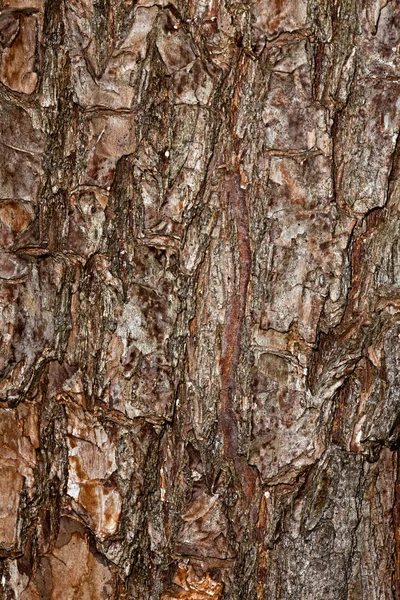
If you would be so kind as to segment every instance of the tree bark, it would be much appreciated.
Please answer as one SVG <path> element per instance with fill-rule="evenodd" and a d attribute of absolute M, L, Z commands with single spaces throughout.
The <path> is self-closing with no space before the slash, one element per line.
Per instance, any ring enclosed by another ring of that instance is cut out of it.
<path fill-rule="evenodd" d="M 400 440 L 400 3 L 394 0 L 0 0 L 0 316 L 0 587 L 2 598 L 20 600 L 309 600 L 400 600 L 400 485 L 398 451 Z"/>

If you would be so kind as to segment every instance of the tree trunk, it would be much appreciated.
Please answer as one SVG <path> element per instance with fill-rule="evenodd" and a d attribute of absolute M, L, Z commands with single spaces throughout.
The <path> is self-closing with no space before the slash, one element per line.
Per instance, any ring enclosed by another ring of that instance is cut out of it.
<path fill-rule="evenodd" d="M 397 450 L 400 440 L 400 2 L 390 0 L 0 0 L 0 228 L 1 328 L 0 373 L 0 586 L 2 598 L 20 600 L 359 600 L 400 600 L 400 480 Z"/>

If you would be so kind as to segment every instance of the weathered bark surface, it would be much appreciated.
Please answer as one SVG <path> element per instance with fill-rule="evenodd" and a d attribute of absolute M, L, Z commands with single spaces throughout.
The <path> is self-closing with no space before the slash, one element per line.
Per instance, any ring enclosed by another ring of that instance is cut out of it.
<path fill-rule="evenodd" d="M 0 316 L 0 587 L 3 598 L 19 600 L 225 600 L 400 600 L 400 352 L 400 2 L 392 0 L 0 0 Z"/>

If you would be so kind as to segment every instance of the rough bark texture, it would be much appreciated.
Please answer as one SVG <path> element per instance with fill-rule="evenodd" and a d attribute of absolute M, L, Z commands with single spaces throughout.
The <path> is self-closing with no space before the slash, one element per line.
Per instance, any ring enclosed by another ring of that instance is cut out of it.
<path fill-rule="evenodd" d="M 8 600 L 301 600 L 400 600 L 400 352 L 400 2 L 392 0 L 0 0 L 0 316 L 0 591 Z"/>

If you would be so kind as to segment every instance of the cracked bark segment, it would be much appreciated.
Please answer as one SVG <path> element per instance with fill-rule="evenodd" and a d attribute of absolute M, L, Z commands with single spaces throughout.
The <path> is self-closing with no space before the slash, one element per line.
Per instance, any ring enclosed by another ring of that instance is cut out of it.
<path fill-rule="evenodd" d="M 0 200 L 0 246 L 5 249 L 12 249 L 15 244 L 18 243 L 19 234 L 25 231 L 31 224 L 34 219 L 34 212 L 31 205 L 29 203 L 11 199 Z"/>
<path fill-rule="evenodd" d="M 44 7 L 44 0 L 2 0 L 2 7 L 7 8 L 14 10 L 21 11 L 34 9 L 36 15 L 38 11 L 42 11 Z"/>
<path fill-rule="evenodd" d="M 107 349 L 108 357 L 105 398 L 111 408 L 121 411 L 131 418 L 140 416 L 157 420 L 170 419 L 174 399 L 172 367 L 168 349 L 169 340 L 172 335 L 178 306 L 173 296 L 175 286 L 173 271 L 169 269 L 168 254 L 162 249 L 145 245 L 138 245 L 133 258 L 136 283 L 132 284 L 130 292 L 126 302 L 115 307 L 115 331 L 110 338 Z"/>
<path fill-rule="evenodd" d="M 21 506 L 24 502 L 21 496 L 22 492 L 29 502 L 37 492 L 35 479 L 35 469 L 37 465 L 36 450 L 39 446 L 38 410 L 36 404 L 25 404 L 13 410 L 1 409 L 0 430 L 0 444 L 1 448 L 0 469 L 1 474 L 0 507 L 0 553 L 4 556 L 21 548 L 20 532 L 28 525 L 20 514 Z"/>
<path fill-rule="evenodd" d="M 390 434 L 385 424 L 388 414 L 382 421 L 379 416 L 381 410 L 385 411 L 386 401 L 385 384 L 381 385 L 380 379 L 386 380 L 387 375 L 381 371 L 384 361 L 383 345 L 386 336 L 391 329 L 396 330 L 396 310 L 393 305 L 396 294 L 392 283 L 396 266 L 390 257 L 392 253 L 392 236 L 379 235 L 386 231 L 391 232 L 397 228 L 398 197 L 397 166 L 393 168 L 386 209 L 372 211 L 367 219 L 354 244 L 352 255 L 352 288 L 348 296 L 347 306 L 340 326 L 321 340 L 319 351 L 326 352 L 325 339 L 336 339 L 331 346 L 330 368 L 326 369 L 326 374 L 336 372 L 335 381 L 331 380 L 331 385 L 314 362 L 310 384 L 315 374 L 320 371 L 319 383 L 314 387 L 315 395 L 322 398 L 333 397 L 334 391 L 346 382 L 339 399 L 339 412 L 344 408 L 343 401 L 348 391 L 348 404 L 350 408 L 356 393 L 360 394 L 357 407 L 358 429 L 354 434 L 358 437 L 357 443 L 368 438 L 371 444 L 379 440 L 390 444 Z M 393 412 L 390 421 L 392 425 L 396 414 L 396 404 L 392 403 Z M 371 432 L 374 427 L 376 432 L 375 436 L 366 434 L 366 430 Z M 397 165 L 397 149 L 392 165 Z M 355 378 L 348 378 L 353 370 Z"/>
<path fill-rule="evenodd" d="M 84 509 L 83 519 L 100 539 L 104 539 L 117 531 L 121 512 L 121 495 L 111 477 L 117 468 L 115 453 L 116 453 L 115 445 L 105 429 L 97 422 L 71 404 L 67 408 L 67 437 L 69 470 L 67 488 L 67 495 L 74 500 L 72 505 L 76 512 L 82 512 L 79 508 L 75 508 L 75 501 Z"/>
<path fill-rule="evenodd" d="M 183 69 L 193 62 L 194 62 L 195 56 L 185 34 L 178 25 L 174 22 L 175 20 L 169 12 L 165 12 L 160 15 L 158 22 L 159 27 L 156 45 L 168 74 Z"/>
<path fill-rule="evenodd" d="M 223 512 L 218 495 L 210 495 L 205 492 L 202 493 L 197 485 L 196 494 L 197 496 L 182 516 L 183 522 L 177 537 L 176 546 L 176 550 L 179 555 L 195 555 L 200 558 L 209 556 L 223 559 L 230 558 L 228 551 L 226 542 L 227 532 L 227 520 Z"/>
<path fill-rule="evenodd" d="M 186 444 L 185 453 L 187 461 L 183 470 L 187 472 L 189 481 L 187 501 L 182 511 L 174 549 L 177 555 L 193 557 L 204 561 L 204 566 L 215 559 L 221 563 L 228 562 L 236 555 L 232 544 L 230 544 L 228 530 L 228 520 L 224 512 L 223 483 L 224 478 L 222 474 L 211 489 L 207 482 L 207 473 L 202 460 L 202 453 L 190 442 Z M 164 468 L 166 474 L 171 468 L 171 462 L 167 460 Z"/>
<path fill-rule="evenodd" d="M 364 75 L 374 78 L 384 79 L 392 77 L 398 77 L 400 65 L 398 52 L 399 42 L 399 29 L 398 27 L 400 16 L 399 6 L 395 3 L 387 2 L 380 2 L 375 0 L 367 3 L 360 12 L 360 23 L 364 34 L 360 40 L 360 50 L 359 55 Z"/>
<path fill-rule="evenodd" d="M 317 39 L 315 46 L 315 69 L 314 88 L 316 96 L 324 105 L 334 110 L 343 108 L 348 99 L 358 63 L 357 45 L 360 39 L 357 35 L 360 29 L 359 23 L 360 19 L 357 3 L 351 0 L 342 4 L 336 5 L 330 1 L 321 3 L 311 2 L 310 7 L 315 16 L 314 27 Z"/>
<path fill-rule="evenodd" d="M 223 586 L 220 582 L 214 581 L 208 573 L 204 576 L 196 574 L 195 570 L 191 566 L 187 567 L 182 564 L 178 568 L 173 581 L 173 585 L 171 591 L 163 593 L 161 597 L 162 600 L 177 600 L 181 599 L 194 600 L 220 600 L 223 589 Z"/>
<path fill-rule="evenodd" d="M 132 115 L 128 114 L 109 114 L 103 113 L 92 114 L 87 116 L 87 145 L 86 149 L 87 163 L 86 171 L 80 183 L 84 185 L 95 185 L 105 188 L 109 188 L 115 176 L 115 169 L 118 161 L 122 155 L 134 153 L 136 143 L 134 131 L 134 119 Z"/>
<path fill-rule="evenodd" d="M 36 600 L 40 598 L 55 600 L 61 596 L 73 600 L 79 594 L 79 598 L 96 598 L 100 600 L 108 598 L 116 598 L 116 579 L 109 567 L 105 565 L 99 556 L 94 554 L 87 533 L 80 525 L 71 519 L 63 518 L 60 523 L 60 531 L 54 548 L 47 554 L 40 557 L 38 563 L 36 571 L 30 577 L 14 569 L 11 574 L 11 585 L 21 600 Z"/>
<path fill-rule="evenodd" d="M 80 186 L 71 193 L 70 201 L 67 239 L 65 245 L 67 250 L 75 253 L 87 259 L 99 249 L 106 219 L 105 212 L 108 201 L 108 193 L 98 186 Z"/>
<path fill-rule="evenodd" d="M 303 0 L 299 2 L 292 1 L 286 2 L 279 0 L 273 0 L 271 3 L 266 0 L 252 2 L 252 12 L 254 19 L 253 27 L 260 30 L 265 33 L 267 39 L 271 39 L 285 32 L 292 32 L 302 28 L 307 23 L 307 3 Z"/>
<path fill-rule="evenodd" d="M 309 597 L 333 599 L 342 596 L 347 597 L 348 562 L 351 558 L 355 541 L 355 533 L 359 522 L 358 511 L 359 496 L 358 489 L 362 482 L 362 462 L 359 457 L 335 449 L 331 449 L 319 464 L 310 477 L 302 494 L 299 494 L 286 513 L 283 519 L 280 538 L 273 550 L 269 551 L 270 556 L 269 561 L 270 567 L 264 593 L 273 598 Z M 331 558 L 327 563 L 326 559 L 328 553 Z M 306 562 L 307 570 L 303 569 Z"/>
<path fill-rule="evenodd" d="M 392 444 L 397 444 L 398 438 L 398 425 L 400 409 L 398 394 L 398 379 L 400 375 L 397 352 L 392 350 L 396 348 L 399 341 L 400 329 L 397 324 L 385 333 L 382 346 L 384 359 L 385 379 L 385 389 L 380 391 L 380 402 L 372 419 L 371 429 L 367 437 L 373 440 L 388 440 Z"/>
<path fill-rule="evenodd" d="M 25 259 L 19 255 L 8 255 L 4 253 L 0 259 L 2 321 L 2 349 L 0 395 L 2 401 L 18 402 L 25 399 L 27 394 L 48 358 L 57 352 L 59 337 L 55 329 L 55 313 L 58 308 L 62 316 L 63 309 L 60 305 L 60 296 L 66 272 L 64 262 L 48 258 L 43 260 Z"/>
<path fill-rule="evenodd" d="M 314 149 L 328 155 L 330 142 L 327 127 L 325 111 L 312 99 L 312 83 L 310 75 L 309 59 L 305 41 L 301 41 L 296 44 L 288 44 L 278 48 L 274 47 L 265 51 L 269 54 L 272 70 L 268 84 L 269 92 L 264 104 L 262 117 L 265 128 L 265 138 L 266 144 L 271 150 L 286 152 L 306 152 Z"/>
<path fill-rule="evenodd" d="M 42 156 L 44 148 L 44 140 L 43 133 L 40 127 L 40 118 L 36 110 L 30 111 L 2 99 L 2 117 L 0 125 L 0 144 L 2 148 L 2 159 L 0 167 L 0 198 L 7 199 L 24 200 L 36 204 L 41 182 L 42 170 Z"/>
<path fill-rule="evenodd" d="M 317 432 L 319 415 L 318 410 L 307 408 L 305 369 L 288 358 L 270 353 L 262 353 L 256 361 L 256 369 L 254 377 L 254 399 L 253 403 L 250 462 L 256 465 L 264 482 L 293 482 L 297 475 L 303 471 L 306 466 L 314 463 L 322 453 L 323 446 Z"/>
<path fill-rule="evenodd" d="M 399 84 L 395 81 L 388 83 L 384 80 L 362 80 L 357 82 L 347 107 L 338 120 L 338 138 L 340 142 L 335 147 L 335 164 L 337 171 L 337 192 L 338 202 L 344 202 L 356 212 L 363 214 L 376 207 L 383 207 L 386 201 L 388 186 L 388 179 L 391 171 L 392 157 L 396 144 L 400 124 L 399 107 Z M 355 122 L 361 125 L 357 132 L 353 134 Z M 373 142 L 379 138 L 379 149 Z"/>
<path fill-rule="evenodd" d="M 72 76 L 74 84 L 74 90 L 78 103 L 85 108 L 96 106 L 115 110 L 131 108 L 135 100 L 135 89 L 144 74 L 141 62 L 145 59 L 148 44 L 147 39 L 153 28 L 158 12 L 156 7 L 145 8 L 137 7 L 124 39 L 120 40 L 112 52 L 105 57 L 105 62 L 101 68 L 96 64 L 98 60 L 97 47 L 100 37 L 96 43 L 93 30 L 93 8 L 92 3 L 77 3 L 70 3 L 67 9 L 68 47 L 72 63 Z"/>
<path fill-rule="evenodd" d="M 35 65 L 37 37 L 37 21 L 35 16 L 29 16 L 29 14 L 17 13 L 16 18 L 18 22 L 17 28 L 18 32 L 14 38 L 1 53 L 0 80 L 3 84 L 16 91 L 26 94 L 30 94 L 34 92 L 37 83 L 38 75 L 35 69 Z"/>
<path fill-rule="evenodd" d="M 307 213 L 300 211 L 290 212 L 286 218 L 279 214 L 271 220 L 271 264 L 268 279 L 269 285 L 273 290 L 265 300 L 261 321 L 262 328 L 266 330 L 271 328 L 282 332 L 289 331 L 291 327 L 297 326 L 299 335 L 310 344 L 316 340 L 318 322 L 328 290 L 327 283 L 333 280 L 332 272 L 335 243 L 332 234 L 332 223 L 330 215 L 316 214 L 309 218 Z M 325 249 L 326 254 L 313 251 L 318 247 Z"/>
<path fill-rule="evenodd" d="M 396 454 L 383 447 L 379 462 L 366 465 L 362 501 L 360 509 L 360 523 L 357 529 L 352 561 L 352 568 L 349 578 L 348 593 L 349 597 L 393 598 L 392 589 L 392 563 L 394 552 L 395 539 L 392 531 L 384 525 L 391 520 L 395 493 L 395 474 L 397 470 Z"/>
<path fill-rule="evenodd" d="M 308 211 L 323 211 L 327 209 L 333 197 L 331 174 L 331 160 L 320 153 L 290 153 L 271 153 L 268 185 L 269 189 L 269 211 L 272 215 L 281 211 L 288 211 L 292 209 L 302 209 Z"/>

